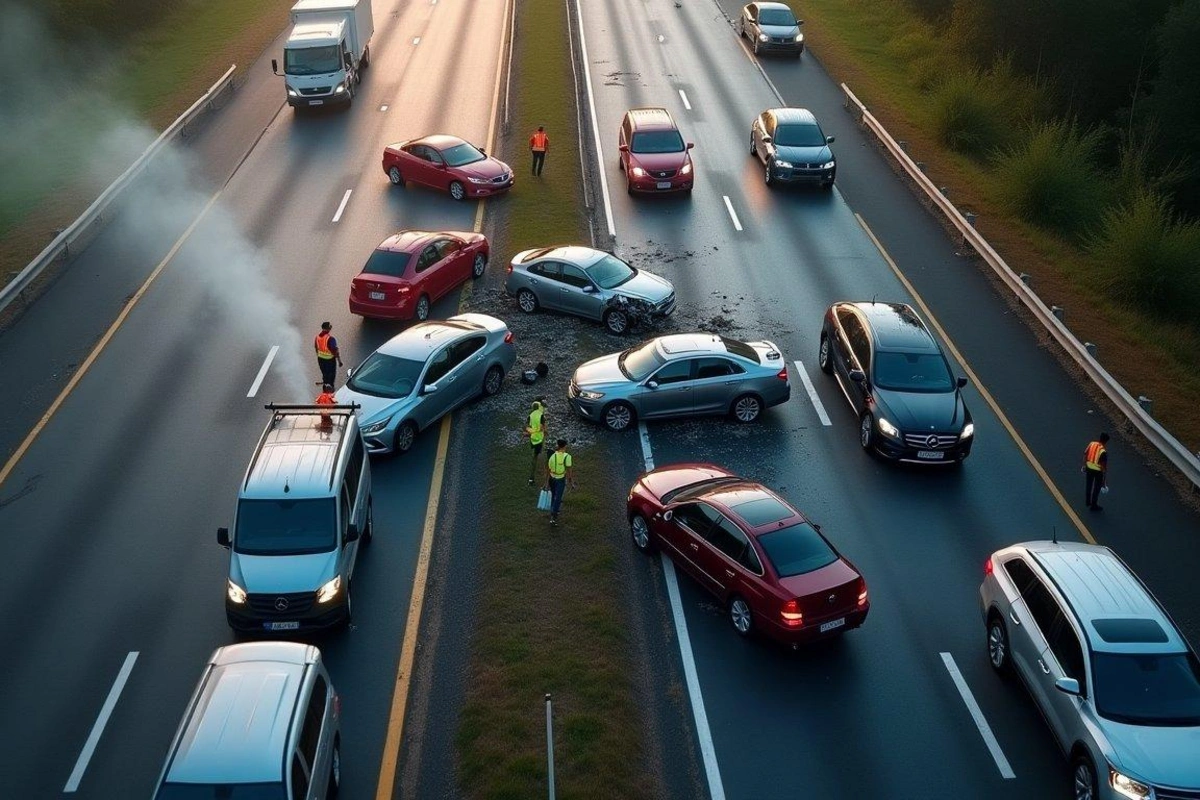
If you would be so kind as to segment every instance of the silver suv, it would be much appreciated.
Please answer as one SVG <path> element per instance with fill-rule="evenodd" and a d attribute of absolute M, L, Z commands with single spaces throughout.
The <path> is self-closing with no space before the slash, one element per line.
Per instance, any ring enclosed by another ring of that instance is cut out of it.
<path fill-rule="evenodd" d="M 227 528 L 218 529 L 218 543 L 231 550 L 225 603 L 229 625 L 236 631 L 266 633 L 321 629 L 351 622 L 351 582 L 360 544 L 369 543 L 373 530 L 370 465 L 353 406 L 271 405 L 272 416 L 257 446 L 240 489 L 233 533 Z"/>
<path fill-rule="evenodd" d="M 254 642 L 219 648 L 211 655 L 174 738 L 153 800 L 193 800 L 197 798 L 244 798 L 314 800 L 337 796 L 340 780 L 340 700 L 330 681 L 317 647 L 291 642 Z"/>
<path fill-rule="evenodd" d="M 986 627 L 989 660 L 996 671 L 1018 673 L 1072 764 L 1074 793 L 1076 800 L 1180 800 L 1200 797 L 1200 663 L 1164 609 L 1125 564 L 1109 548 L 1078 543 L 1026 542 L 996 552 L 988 560 L 980 590 L 981 608 Z"/>

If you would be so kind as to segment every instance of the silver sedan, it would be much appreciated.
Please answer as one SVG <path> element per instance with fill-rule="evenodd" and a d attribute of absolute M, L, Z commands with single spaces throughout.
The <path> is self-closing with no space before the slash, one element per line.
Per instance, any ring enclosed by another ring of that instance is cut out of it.
<path fill-rule="evenodd" d="M 506 292 L 515 297 L 521 310 L 530 314 L 544 307 L 603 322 L 612 333 L 622 334 L 639 324 L 651 324 L 668 316 L 675 310 L 675 294 L 671 282 L 652 273 L 634 268 L 613 254 L 582 246 L 542 247 L 524 251 L 513 257 L 505 283 Z"/>
<path fill-rule="evenodd" d="M 575 371 L 568 389 L 568 400 L 579 415 L 617 431 L 630 427 L 639 417 L 648 419 L 682 415 L 727 414 L 742 423 L 756 422 L 764 408 L 786 402 L 790 396 L 790 385 L 786 363 L 778 347 L 769 341 L 743 342 L 704 332 L 658 337 L 623 352 L 610 354 L 584 363 Z"/>
<path fill-rule="evenodd" d="M 451 317 L 447 320 L 423 322 L 408 328 L 387 342 L 351 371 L 347 384 L 336 393 L 337 404 L 359 403 L 359 425 L 369 453 L 406 453 L 413 445 L 417 433 L 475 397 L 495 395 L 501 389 L 505 374 L 516 362 L 512 334 L 502 320 L 483 314 L 468 313 Z"/>

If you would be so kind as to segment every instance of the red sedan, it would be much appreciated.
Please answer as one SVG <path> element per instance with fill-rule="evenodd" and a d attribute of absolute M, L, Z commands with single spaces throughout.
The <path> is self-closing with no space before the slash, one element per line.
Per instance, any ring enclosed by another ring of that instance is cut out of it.
<path fill-rule="evenodd" d="M 376 248 L 359 275 L 352 280 L 349 299 L 350 313 L 375 318 L 426 320 L 433 302 L 471 278 L 479 278 L 484 274 L 489 256 L 489 243 L 485 236 L 477 233 L 452 231 L 436 232 L 410 230 L 400 232 L 388 238 Z"/>
<path fill-rule="evenodd" d="M 403 185 L 408 182 L 446 191 L 456 200 L 489 196 L 510 189 L 514 181 L 512 169 L 505 163 L 487 155 L 484 151 L 457 137 L 441 134 L 389 145 L 385 148 L 382 165 L 392 184 Z"/>
<path fill-rule="evenodd" d="M 645 553 L 661 547 L 678 566 L 721 600 L 736 631 L 744 637 L 757 631 L 790 645 L 837 635 L 862 625 L 870 608 L 866 583 L 858 570 L 833 547 L 817 526 L 771 490 L 710 464 L 683 464 L 656 469 L 641 476 L 630 491 L 627 507 L 633 544 Z"/>

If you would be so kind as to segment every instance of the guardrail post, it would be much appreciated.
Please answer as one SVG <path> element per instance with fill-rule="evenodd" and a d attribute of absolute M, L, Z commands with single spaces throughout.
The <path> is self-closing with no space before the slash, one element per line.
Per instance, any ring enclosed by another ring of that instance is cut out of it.
<path fill-rule="evenodd" d="M 1019 274 L 1019 278 L 1023 284 L 1027 286 L 1031 286 L 1032 277 L 1027 273 L 1023 272 Z"/>
<path fill-rule="evenodd" d="M 919 170 L 924 173 L 926 169 L 926 163 L 921 161 L 916 161 L 915 164 L 918 169 Z"/>
<path fill-rule="evenodd" d="M 907 153 L 908 149 L 908 142 L 905 140 L 898 140 L 897 143 L 901 150 Z"/>
<path fill-rule="evenodd" d="M 1085 342 L 1084 346 L 1089 355 L 1094 359 L 1096 358 L 1097 354 L 1097 347 L 1094 343 L 1090 342 Z"/>
<path fill-rule="evenodd" d="M 1148 415 L 1152 415 L 1152 400 L 1144 395 L 1138 395 L 1137 402 L 1140 408 Z"/>
<path fill-rule="evenodd" d="M 972 228 L 976 227 L 977 214 L 969 211 L 965 213 L 965 217 L 967 222 Z"/>
<path fill-rule="evenodd" d="M 948 194 L 949 190 L 948 186 L 941 186 L 937 188 L 941 195 L 948 198 Z"/>
<path fill-rule="evenodd" d="M 554 755 L 552 724 L 552 698 L 550 693 L 545 693 L 545 709 L 547 745 L 548 773 L 548 794 L 549 800 L 555 800 L 556 792 L 555 788 Z"/>
<path fill-rule="evenodd" d="M 1065 313 L 1065 311 L 1063 308 L 1056 305 L 1051 305 L 1051 312 L 1059 321 L 1063 321 Z"/>

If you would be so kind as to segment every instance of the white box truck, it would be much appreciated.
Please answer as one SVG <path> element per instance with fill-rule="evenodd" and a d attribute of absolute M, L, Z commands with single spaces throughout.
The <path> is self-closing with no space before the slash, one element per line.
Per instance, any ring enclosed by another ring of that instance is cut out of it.
<path fill-rule="evenodd" d="M 285 44 L 283 66 L 288 104 L 295 109 L 333 105 L 350 105 L 370 56 L 369 46 L 373 30 L 371 0 L 298 0 L 291 10 L 292 29 Z M 278 60 L 272 59 L 272 70 L 280 75 Z"/>

